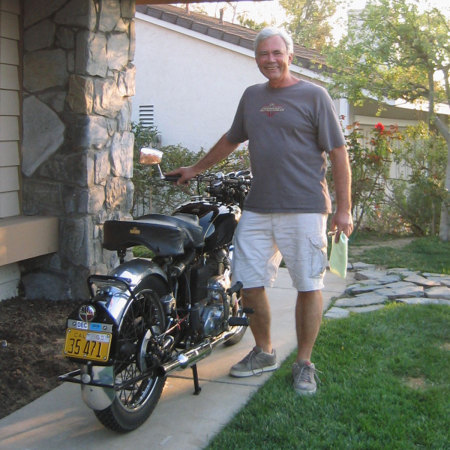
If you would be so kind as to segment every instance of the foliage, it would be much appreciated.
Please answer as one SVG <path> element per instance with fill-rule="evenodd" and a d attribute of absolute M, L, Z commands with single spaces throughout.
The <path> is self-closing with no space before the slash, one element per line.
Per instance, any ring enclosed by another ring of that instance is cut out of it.
<path fill-rule="evenodd" d="M 238 15 L 238 21 L 240 25 L 254 30 L 259 32 L 260 31 L 264 28 L 269 26 L 273 26 L 273 24 L 265 21 L 261 22 L 258 22 L 251 18 L 250 18 L 245 12 Z"/>
<path fill-rule="evenodd" d="M 394 234 L 411 233 L 418 235 L 437 235 L 441 202 L 445 197 L 444 185 L 446 152 L 444 140 L 434 132 L 430 132 L 426 124 L 422 122 L 415 127 L 408 127 L 404 133 L 400 133 L 395 125 L 386 129 L 380 121 L 372 130 L 368 138 L 364 137 L 357 123 L 348 127 L 346 139 L 352 170 L 352 196 L 353 214 L 355 218 L 355 233 L 363 226 L 375 231 Z M 391 173 L 393 162 L 399 175 L 395 179 Z"/>
<path fill-rule="evenodd" d="M 405 224 L 417 235 L 437 235 L 442 201 L 445 199 L 445 174 L 446 154 L 445 141 L 422 122 L 414 127 L 410 127 L 405 131 L 403 141 L 394 154 L 394 162 L 406 169 L 402 179 L 392 179 L 389 184 L 390 190 L 388 197 L 388 204 L 394 207 L 401 215 Z"/>
<path fill-rule="evenodd" d="M 446 305 L 421 305 L 415 306 L 394 304 L 370 314 L 353 314 L 347 319 L 324 321 L 315 345 L 314 360 L 320 370 L 318 391 L 314 397 L 302 397 L 295 394 L 292 387 L 291 366 L 297 353 L 293 353 L 249 401 L 246 405 L 211 442 L 207 449 L 241 448 L 245 449 L 263 448 L 268 449 L 373 449 L 448 448 L 449 385 L 450 365 L 448 355 L 448 325 L 450 310 Z"/>
<path fill-rule="evenodd" d="M 335 13 L 337 8 L 341 2 L 333 0 L 280 0 L 280 4 L 285 10 L 289 20 L 284 25 L 291 34 L 294 41 L 307 48 L 310 48 L 321 51 L 331 40 L 331 27 L 328 21 Z"/>
<path fill-rule="evenodd" d="M 385 189 L 393 156 L 393 145 L 400 137 L 397 127 L 392 126 L 387 130 L 381 122 L 372 129 L 370 135 L 365 138 L 357 122 L 347 127 L 346 144 L 348 149 L 352 174 L 352 213 L 355 220 L 354 232 L 357 232 L 366 216 L 373 221 L 380 220 L 380 208 L 385 198 Z M 329 184 L 333 186 L 333 181 L 329 178 Z"/>
<path fill-rule="evenodd" d="M 439 10 L 433 9 L 421 13 L 418 7 L 419 2 L 412 0 L 370 0 L 359 17 L 350 22 L 348 33 L 335 48 L 328 48 L 328 61 L 335 70 L 333 77 L 332 91 L 345 94 L 352 102 L 361 102 L 367 98 L 367 91 L 381 102 L 387 98 L 395 100 L 400 99 L 411 102 L 420 99 L 432 101 L 448 101 L 443 85 L 437 81 L 433 81 L 434 74 L 440 74 L 448 77 L 448 71 L 450 44 L 448 40 L 449 22 Z"/>
<path fill-rule="evenodd" d="M 134 193 L 133 216 L 135 217 L 150 213 L 171 213 L 179 205 L 188 200 L 193 195 L 202 194 L 201 187 L 194 182 L 182 187 L 173 184 L 160 179 L 160 175 L 156 166 L 150 167 L 140 164 L 139 159 L 140 149 L 145 146 L 156 146 L 157 134 L 156 129 L 144 127 L 140 124 L 132 124 L 132 130 L 135 134 L 134 157 L 134 170 L 133 181 L 135 188 Z M 202 150 L 196 153 L 180 145 L 171 145 L 160 148 L 164 155 L 160 165 L 161 171 L 165 173 L 176 168 L 193 164 L 206 153 Z M 229 172 L 249 168 L 248 150 L 244 148 L 236 151 L 225 160 L 213 167 L 210 171 L 218 171 Z"/>
<path fill-rule="evenodd" d="M 148 166 L 140 164 L 139 159 L 139 153 L 141 148 L 145 146 L 154 147 L 156 144 L 157 130 L 153 128 L 149 128 L 145 127 L 140 124 L 132 124 L 132 130 L 135 135 L 134 156 L 134 164 L 133 181 L 135 188 L 134 195 L 133 216 L 139 216 L 150 213 L 168 213 L 172 212 L 175 206 L 189 199 L 189 197 L 195 193 L 195 186 L 187 186 L 182 189 L 170 183 L 161 180 L 157 166 Z M 189 165 L 195 162 L 198 158 L 202 156 L 203 152 L 195 153 L 179 145 L 174 146 L 167 146 L 160 148 L 164 155 L 160 167 L 163 173 L 184 165 Z"/>
<path fill-rule="evenodd" d="M 446 197 L 442 203 L 440 233 L 442 240 L 448 240 L 450 235 L 448 191 L 450 187 L 450 134 L 447 124 L 435 114 L 436 103 L 444 102 L 450 105 L 450 88 L 449 79 L 450 57 L 450 42 L 448 38 L 450 27 L 450 22 L 437 8 L 421 10 L 419 0 L 369 0 L 365 8 L 358 17 L 349 24 L 349 30 L 336 47 L 329 47 L 327 51 L 327 62 L 334 69 L 330 91 L 336 95 L 347 97 L 353 104 L 363 104 L 369 97 L 377 99 L 381 108 L 386 99 L 399 100 L 410 102 L 425 101 L 428 105 L 428 124 L 437 128 L 447 142 L 447 171 L 445 179 Z"/>

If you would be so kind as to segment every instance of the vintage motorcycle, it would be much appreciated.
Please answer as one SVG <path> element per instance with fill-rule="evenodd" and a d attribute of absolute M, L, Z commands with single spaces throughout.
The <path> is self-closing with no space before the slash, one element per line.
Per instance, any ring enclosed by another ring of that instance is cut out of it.
<path fill-rule="evenodd" d="M 83 399 L 104 426 L 118 432 L 126 432 L 137 428 L 150 416 L 160 397 L 168 374 L 177 369 L 192 368 L 195 395 L 200 392 L 197 370 L 197 362 L 209 355 L 218 344 L 233 345 L 241 340 L 248 324 L 247 311 L 242 307 L 240 295 L 241 283 L 231 286 L 232 237 L 241 214 L 242 205 L 251 183 L 251 171 L 242 171 L 225 175 L 221 173 L 196 176 L 197 187 L 204 186 L 207 194 L 192 197 L 190 201 L 178 207 L 172 215 L 150 214 L 131 221 L 108 220 L 104 223 L 103 248 L 117 252 L 120 264 L 107 275 L 92 275 L 87 279 L 92 298 L 74 311 L 68 318 L 63 355 L 79 364 L 79 369 L 60 376 L 60 380 L 80 384 Z M 164 176 L 159 168 L 162 152 L 149 148 L 141 150 L 141 163 L 156 164 L 163 179 L 172 182 L 177 178 Z M 126 258 L 130 248 L 142 244 L 152 252 L 152 258 Z"/>

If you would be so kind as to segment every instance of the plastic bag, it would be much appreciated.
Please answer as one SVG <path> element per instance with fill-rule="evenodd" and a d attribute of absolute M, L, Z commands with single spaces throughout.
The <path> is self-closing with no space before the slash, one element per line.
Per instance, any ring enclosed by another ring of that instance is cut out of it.
<path fill-rule="evenodd" d="M 332 237 L 332 245 L 329 263 L 331 272 L 345 279 L 347 274 L 348 254 L 348 238 L 342 231 L 338 241 L 336 244 L 334 234 Z"/>

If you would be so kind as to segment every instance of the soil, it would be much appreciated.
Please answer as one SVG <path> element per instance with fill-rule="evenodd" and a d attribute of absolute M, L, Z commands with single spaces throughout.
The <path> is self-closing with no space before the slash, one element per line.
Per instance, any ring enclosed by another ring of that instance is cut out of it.
<path fill-rule="evenodd" d="M 80 302 L 70 301 L 30 300 L 18 297 L 0 302 L 0 372 L 1 376 L 0 391 L 0 418 L 4 417 L 32 401 L 61 384 L 57 379 L 58 375 L 63 374 L 75 369 L 74 364 L 69 361 L 62 356 L 67 316 Z"/>

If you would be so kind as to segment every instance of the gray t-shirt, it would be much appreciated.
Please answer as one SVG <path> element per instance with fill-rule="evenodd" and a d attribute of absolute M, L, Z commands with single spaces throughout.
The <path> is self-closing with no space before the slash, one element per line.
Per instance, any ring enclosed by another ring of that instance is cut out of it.
<path fill-rule="evenodd" d="M 245 209 L 261 213 L 284 212 L 317 213 L 331 213 L 331 203 L 325 178 L 327 160 L 326 153 L 335 148 L 345 145 L 345 139 L 334 107 L 330 97 L 325 89 L 312 83 L 302 80 L 294 85 L 284 88 L 271 88 L 267 83 L 255 85 L 246 89 L 241 99 L 232 125 L 226 136 L 230 142 L 240 143 L 248 140 L 253 180 L 251 190 L 245 202 Z"/>

